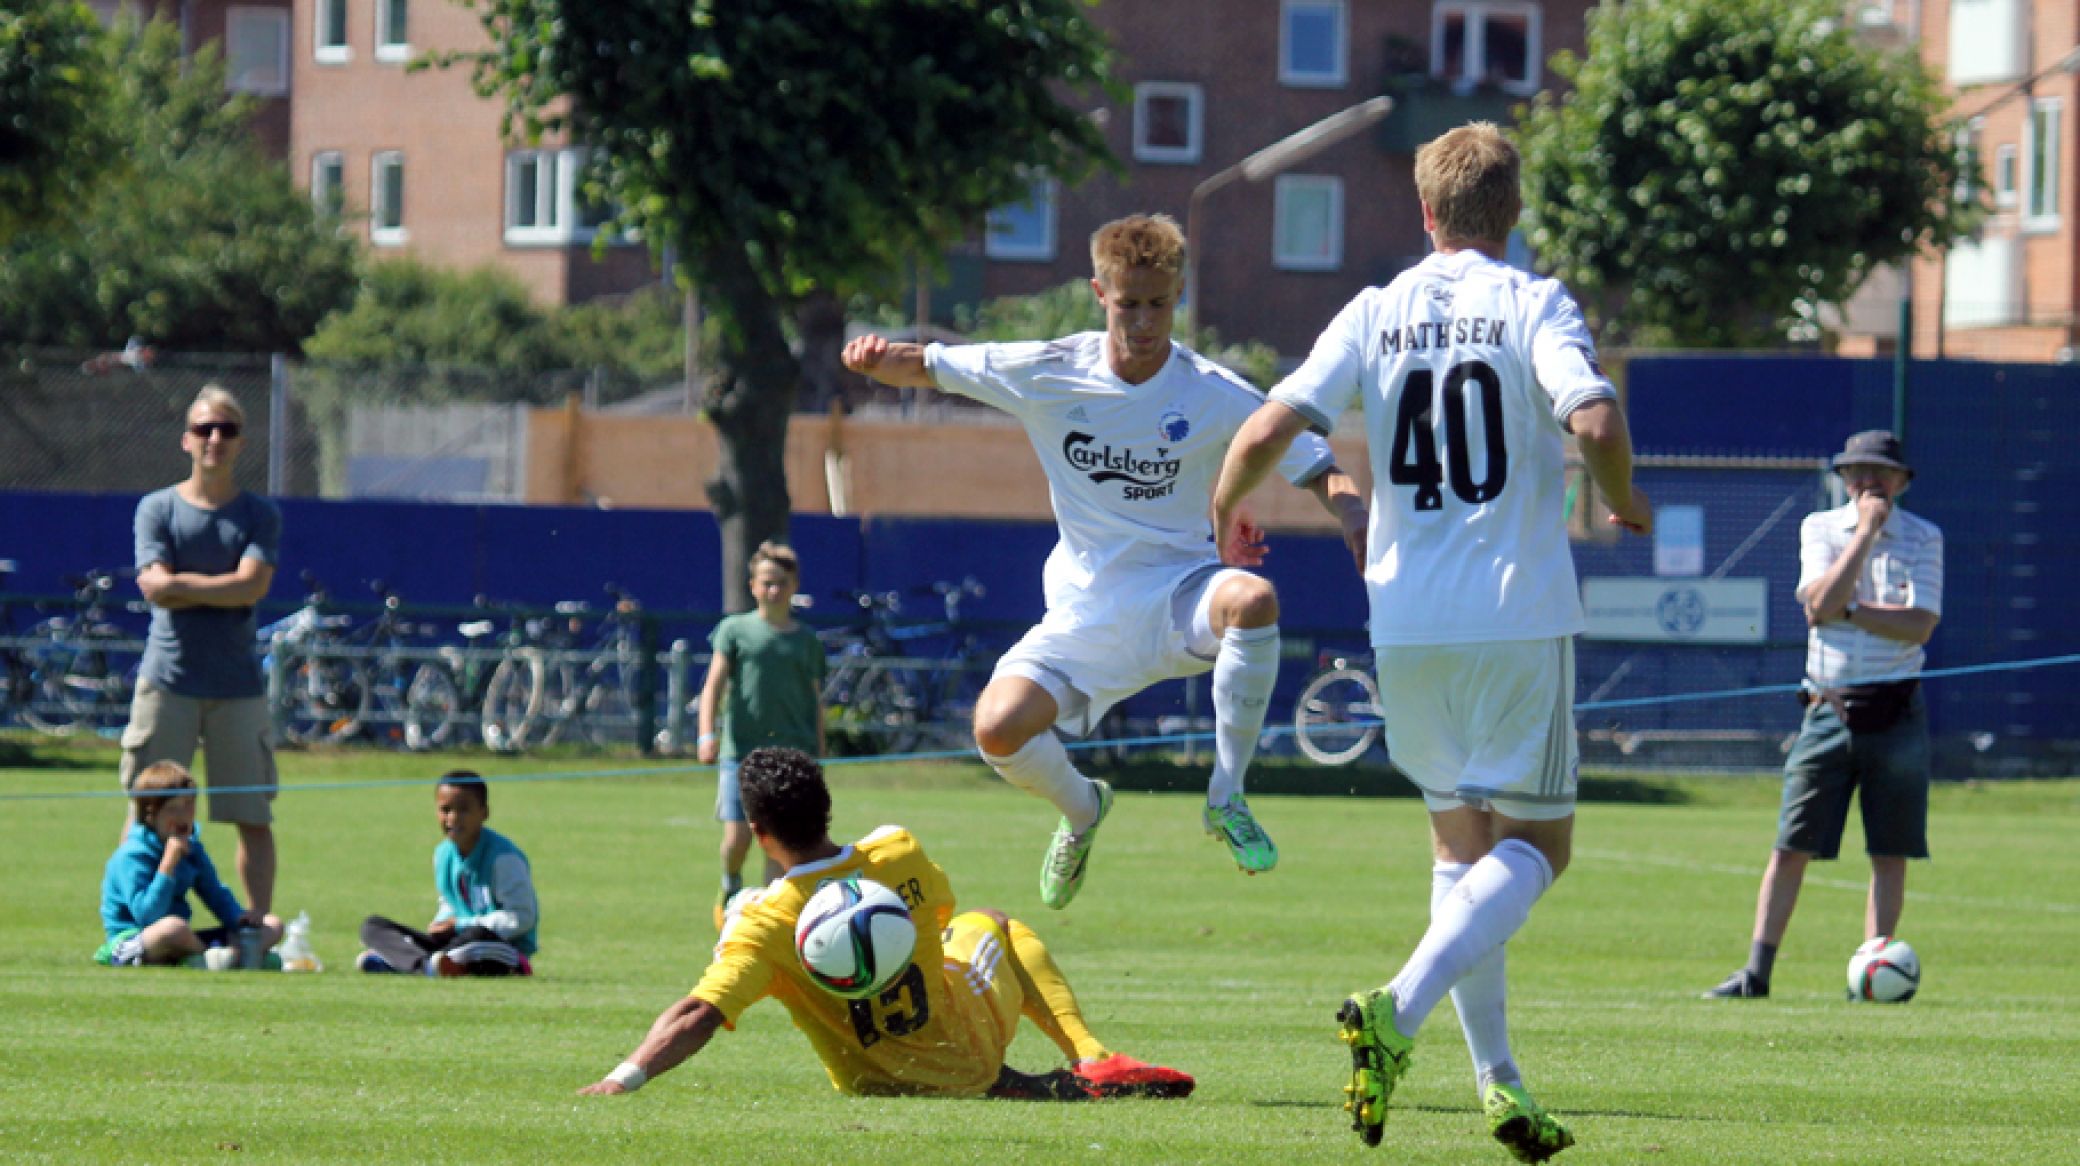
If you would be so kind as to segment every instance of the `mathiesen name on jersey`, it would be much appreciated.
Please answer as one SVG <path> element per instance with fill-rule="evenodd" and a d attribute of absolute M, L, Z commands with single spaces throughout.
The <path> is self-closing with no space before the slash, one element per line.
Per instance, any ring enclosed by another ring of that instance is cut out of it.
<path fill-rule="evenodd" d="M 1395 356 L 1407 352 L 1419 352 L 1451 345 L 1498 345 L 1503 343 L 1505 322 L 1501 319 L 1463 318 L 1441 321 L 1419 321 L 1383 328 L 1380 334 L 1380 355 Z"/>

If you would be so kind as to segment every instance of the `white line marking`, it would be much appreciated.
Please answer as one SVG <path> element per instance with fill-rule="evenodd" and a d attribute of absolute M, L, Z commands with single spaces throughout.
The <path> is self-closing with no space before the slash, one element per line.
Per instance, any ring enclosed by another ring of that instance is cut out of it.
<path fill-rule="evenodd" d="M 1762 867 L 1698 862 L 1676 857 L 1577 847 L 1573 852 L 1576 857 L 1629 865 L 1666 867 L 1697 872 L 1739 876 L 1759 880 Z M 2080 914 L 2080 904 L 2013 899 L 1990 899 L 1908 890 L 1908 900 L 2025 913 Z M 1804 880 L 1805 886 L 1816 886 L 1864 894 L 1868 888 L 1868 882 L 1809 875 Z"/>

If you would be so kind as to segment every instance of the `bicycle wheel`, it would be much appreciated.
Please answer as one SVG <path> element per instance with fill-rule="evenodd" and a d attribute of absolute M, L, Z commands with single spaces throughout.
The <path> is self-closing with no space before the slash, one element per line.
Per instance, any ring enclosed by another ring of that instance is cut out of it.
<path fill-rule="evenodd" d="M 1294 724 L 1297 745 L 1303 754 L 1319 765 L 1340 765 L 1353 761 L 1373 745 L 1383 733 L 1379 695 L 1374 679 L 1359 669 L 1339 668 L 1319 674 L 1309 682 L 1296 702 Z"/>
<path fill-rule="evenodd" d="M 419 751 L 443 747 L 449 743 L 462 716 L 464 702 L 459 686 L 449 670 L 438 663 L 422 662 L 412 673 L 403 695 L 403 745 L 408 750 Z"/>
<path fill-rule="evenodd" d="M 495 668 L 486 687 L 480 720 L 482 736 L 486 747 L 499 752 L 514 752 L 524 748 L 538 718 L 545 665 L 538 653 L 523 649 L 502 659 Z"/>
<path fill-rule="evenodd" d="M 76 633 L 57 637 L 24 651 L 30 663 L 27 700 L 22 709 L 23 720 L 36 729 L 54 735 L 68 735 L 83 730 L 101 730 L 122 724 L 127 718 L 132 682 L 130 674 L 104 641 L 110 638 L 93 632 L 81 637 Z"/>
<path fill-rule="evenodd" d="M 575 713 L 579 732 L 588 744 L 603 747 L 634 742 L 637 713 L 635 692 L 637 676 L 634 666 L 612 658 L 595 661 L 585 672 L 581 684 L 582 698 Z"/>
<path fill-rule="evenodd" d="M 922 686 L 911 669 L 871 666 L 860 674 L 852 688 L 849 707 L 866 738 L 870 751 L 876 753 L 905 753 L 914 751 L 922 739 L 924 728 L 920 717 Z"/>
<path fill-rule="evenodd" d="M 362 729 L 372 708 L 373 686 L 367 665 L 359 659 L 312 654 L 298 657 L 289 666 L 281 696 L 280 725 L 283 737 L 294 744 L 311 745 L 335 744 L 349 739 Z"/>

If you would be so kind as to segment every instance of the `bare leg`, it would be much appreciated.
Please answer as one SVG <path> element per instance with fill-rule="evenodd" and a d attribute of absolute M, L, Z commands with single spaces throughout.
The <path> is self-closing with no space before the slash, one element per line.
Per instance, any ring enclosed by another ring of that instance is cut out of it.
<path fill-rule="evenodd" d="M 1866 939 L 1895 934 L 1903 909 L 1907 867 L 1907 861 L 1904 857 L 1872 855 L 1872 875 L 1867 903 Z"/>
<path fill-rule="evenodd" d="M 203 945 L 193 932 L 188 922 L 178 916 L 170 915 L 155 922 L 144 929 L 140 936 L 145 950 L 145 962 L 152 964 L 173 964 L 203 951 Z"/>
<path fill-rule="evenodd" d="M 1759 889 L 1753 941 L 1779 947 L 1797 902 L 1810 856 L 1798 851 L 1777 849 L 1772 852 Z"/>
<path fill-rule="evenodd" d="M 723 821 L 720 848 L 720 857 L 725 878 L 732 881 L 740 880 L 742 870 L 753 841 L 752 834 L 747 823 L 738 821 Z"/>
<path fill-rule="evenodd" d="M 247 893 L 247 908 L 264 916 L 271 912 L 276 874 L 276 847 L 271 825 L 238 823 L 239 843 L 236 861 L 241 880 Z"/>

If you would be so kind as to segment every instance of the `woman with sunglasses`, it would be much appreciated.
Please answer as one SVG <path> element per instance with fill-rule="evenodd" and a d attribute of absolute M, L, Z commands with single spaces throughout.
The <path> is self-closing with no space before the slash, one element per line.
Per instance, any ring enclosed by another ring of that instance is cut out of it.
<path fill-rule="evenodd" d="M 272 501 L 239 488 L 233 473 L 243 445 L 244 412 L 231 393 L 214 384 L 204 387 L 188 409 L 181 445 L 191 461 L 187 479 L 143 497 L 134 515 L 135 559 L 139 589 L 152 608 L 150 629 L 122 748 L 121 779 L 126 790 L 145 767 L 166 760 L 190 767 L 199 741 L 205 751 L 210 821 L 233 823 L 240 834 L 236 866 L 255 916 L 271 912 L 276 862 L 270 810 L 276 784 L 271 725 L 255 644 L 255 606 L 266 595 L 277 566 L 282 517 Z"/>

